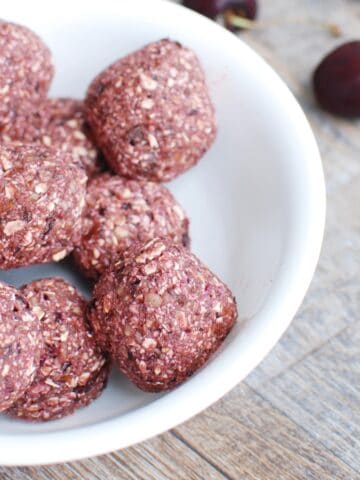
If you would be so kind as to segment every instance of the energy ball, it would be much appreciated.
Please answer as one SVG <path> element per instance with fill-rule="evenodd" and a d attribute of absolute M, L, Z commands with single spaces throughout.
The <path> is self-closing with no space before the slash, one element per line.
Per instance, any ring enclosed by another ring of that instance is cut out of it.
<path fill-rule="evenodd" d="M 68 98 L 54 98 L 45 100 L 38 108 L 17 116 L 15 120 L 0 132 L 0 139 L 2 143 L 13 144 L 32 143 L 49 147 L 54 147 L 66 153 L 70 153 L 74 159 L 79 160 L 83 164 L 87 174 L 90 177 L 98 173 L 103 167 L 100 161 L 100 155 L 92 140 L 89 128 L 84 118 L 84 110 L 83 103 L 79 100 Z"/>
<path fill-rule="evenodd" d="M 216 133 L 216 125 L 215 116 L 202 68 L 195 54 L 177 42 L 165 39 L 148 45 L 134 53 L 117 61 L 97 76 L 89 87 L 85 102 L 87 119 L 93 132 L 96 142 L 103 152 L 109 165 L 116 173 L 131 178 L 163 182 L 171 180 L 195 165 L 213 143 Z"/>
<path fill-rule="evenodd" d="M 88 404 L 99 396 L 106 384 L 109 368 L 107 360 L 96 345 L 85 316 L 86 302 L 73 287 L 60 278 L 49 278 L 35 281 L 22 288 L 22 293 L 28 300 L 33 312 L 41 322 L 41 329 L 44 340 L 44 347 L 41 354 L 40 365 L 34 380 L 21 399 L 16 402 L 9 411 L 10 415 L 29 420 L 44 421 L 61 418 L 72 413 L 77 409 Z"/>
<path fill-rule="evenodd" d="M 154 239 L 145 244 L 136 243 L 126 251 L 120 261 L 102 275 L 93 292 L 93 299 L 88 308 L 88 317 L 99 343 L 108 349 L 112 358 L 127 377 L 142 390 L 156 392 L 171 389 L 180 384 L 200 368 L 219 347 L 231 329 L 237 317 L 237 311 L 235 299 L 229 289 L 192 254 L 184 246 L 173 244 L 169 239 Z"/>
<path fill-rule="evenodd" d="M 59 261 L 71 252 L 81 237 L 82 212 L 84 208 L 87 178 L 82 165 L 68 154 L 57 150 L 33 145 L 9 146 L 0 145 L 0 269 L 6 269 L 51 261 Z"/>
<path fill-rule="evenodd" d="M 34 108 L 35 104 L 45 98 L 53 76 L 54 71 L 51 59 L 51 54 L 48 48 L 37 35 L 26 27 L 6 22 L 0 20 L 0 128 L 4 128 L 13 121 L 20 112 L 30 111 Z"/>
<path fill-rule="evenodd" d="M 0 282 L 0 401 L 0 412 L 7 409 L 24 394 L 25 390 L 29 387 L 34 377 L 40 360 L 40 356 L 43 346 L 43 342 L 38 318 L 32 314 L 27 301 L 16 289 Z"/>
<path fill-rule="evenodd" d="M 156 183 L 141 181 L 131 180 L 105 173 L 91 180 L 88 185 L 84 214 L 83 235 L 80 244 L 74 251 L 74 258 L 79 267 L 88 278 L 97 279 L 102 272 L 121 255 L 124 250 L 137 241 L 145 242 L 155 237 L 169 236 L 176 243 L 180 243 L 187 247 L 189 243 L 188 227 L 189 221 L 185 213 L 167 188 Z"/>

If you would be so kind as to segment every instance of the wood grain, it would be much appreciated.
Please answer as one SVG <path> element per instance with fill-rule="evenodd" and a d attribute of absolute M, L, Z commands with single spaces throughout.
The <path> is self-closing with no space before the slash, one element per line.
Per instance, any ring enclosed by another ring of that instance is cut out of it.
<path fill-rule="evenodd" d="M 91 479 L 164 479 L 309 480 L 360 480 L 360 320 L 360 121 L 343 120 L 324 113 L 316 105 L 311 90 L 311 73 L 323 55 L 337 45 L 360 34 L 360 0 L 279 0 L 273 2 L 259 1 L 261 6 L 259 27 L 239 35 L 269 62 L 286 82 L 303 107 L 314 130 L 322 154 L 328 193 L 328 212 L 325 240 L 319 266 L 311 287 L 302 307 L 288 331 L 272 352 L 248 379 L 210 409 L 173 431 L 134 447 L 105 456 L 68 464 L 35 468 L 0 468 L 0 480 Z M 344 34 L 335 38 L 326 27 L 328 23 L 336 23 Z"/>
<path fill-rule="evenodd" d="M 62 465 L 22 468 L 0 468 L 0 480 L 45 480 L 49 479 L 56 480 L 74 479 L 93 480 L 115 479 L 128 480 L 144 479 L 149 480 L 169 479 L 180 480 L 191 480 L 201 478 L 212 480 L 222 480 L 226 478 L 218 469 L 202 458 L 199 454 L 188 447 L 171 433 L 167 433 L 150 441 L 145 442 L 141 445 L 107 455 L 79 462 L 74 462 Z"/>
<path fill-rule="evenodd" d="M 302 429 L 328 449 L 332 454 L 347 464 L 360 475 L 360 357 L 359 353 L 360 337 L 360 323 L 347 328 L 321 348 L 315 351 L 304 360 L 296 364 L 271 382 L 271 389 L 266 381 L 259 389 L 262 395 L 274 406 L 286 414 L 288 418 L 300 425 Z"/>
<path fill-rule="evenodd" d="M 201 415 L 175 430 L 176 434 L 208 459 L 217 464 L 232 479 L 252 480 L 259 479 L 269 480 L 320 479 L 344 479 L 348 480 L 357 478 L 355 472 L 295 422 L 254 391 L 245 385 L 240 385 L 224 399 Z"/>

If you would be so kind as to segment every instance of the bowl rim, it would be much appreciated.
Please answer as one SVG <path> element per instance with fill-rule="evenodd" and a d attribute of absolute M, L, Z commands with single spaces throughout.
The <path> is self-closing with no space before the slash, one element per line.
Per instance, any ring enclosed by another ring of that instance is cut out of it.
<path fill-rule="evenodd" d="M 256 317 L 260 321 L 277 316 L 270 329 L 259 333 L 250 324 L 245 326 L 248 334 L 256 338 L 256 348 L 244 347 L 241 356 L 247 359 L 241 365 L 234 363 L 224 368 L 224 361 L 217 365 L 211 364 L 205 368 L 221 375 L 221 383 L 212 388 L 203 389 L 201 372 L 172 393 L 156 399 L 157 408 L 155 414 L 153 407 L 154 402 L 124 414 L 118 418 L 105 420 L 89 426 L 82 426 L 63 431 L 40 433 L 0 434 L 0 464 L 5 466 L 26 465 L 36 465 L 65 462 L 103 454 L 130 446 L 153 437 L 179 425 L 208 407 L 232 389 L 253 370 L 275 345 L 289 325 L 300 305 L 312 279 L 319 257 L 324 233 L 326 206 L 325 184 L 320 155 L 315 139 L 308 122 L 301 108 L 287 86 L 265 61 L 240 39 L 212 21 L 180 5 L 161 0 L 138 0 L 136 4 L 142 3 L 141 8 L 149 12 L 154 8 L 154 3 L 159 3 L 165 14 L 182 16 L 184 20 L 196 17 L 200 28 L 212 29 L 214 35 L 222 36 L 224 41 L 231 48 L 237 48 L 239 52 L 252 57 L 259 70 L 270 79 L 269 88 L 280 90 L 287 112 L 296 126 L 302 133 L 302 138 L 308 152 L 306 163 L 307 175 L 312 177 L 308 200 L 311 205 L 311 212 L 307 225 L 307 240 L 296 253 L 298 255 L 296 265 L 282 269 L 272 287 L 272 291 Z M 283 291 L 291 283 L 291 290 L 284 299 Z"/>

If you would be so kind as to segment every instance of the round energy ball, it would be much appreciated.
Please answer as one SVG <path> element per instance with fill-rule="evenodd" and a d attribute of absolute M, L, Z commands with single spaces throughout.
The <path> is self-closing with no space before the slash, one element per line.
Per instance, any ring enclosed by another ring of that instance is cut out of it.
<path fill-rule="evenodd" d="M 35 33 L 23 26 L 11 23 L 0 21 L 0 127 L 3 128 L 14 120 L 20 112 L 31 111 L 36 103 L 46 97 L 54 72 L 49 49 Z"/>
<path fill-rule="evenodd" d="M 133 243 L 137 241 L 145 242 L 155 237 L 170 237 L 174 243 L 178 243 L 188 246 L 189 242 L 188 228 L 189 221 L 185 213 L 167 188 L 156 183 L 142 181 L 130 180 L 105 173 L 98 176 L 89 182 L 87 191 L 83 225 L 83 234 L 80 244 L 74 251 L 74 257 L 77 264 L 87 277 L 95 279 Z"/>
<path fill-rule="evenodd" d="M 106 357 L 102 354 L 97 346 L 87 323 L 85 314 L 86 302 L 78 292 L 71 285 L 59 278 L 49 278 L 32 282 L 21 289 L 22 293 L 28 300 L 33 312 L 41 322 L 41 330 L 44 341 L 44 347 L 41 353 L 40 365 L 32 383 L 20 400 L 15 403 L 9 411 L 10 415 L 29 420 L 44 421 L 61 418 L 72 413 L 76 409 L 88 404 L 98 396 L 106 385 L 109 367 Z"/>
<path fill-rule="evenodd" d="M 145 244 L 135 244 L 126 251 L 121 260 L 103 274 L 94 289 L 92 302 L 88 306 L 88 317 L 99 344 L 108 349 L 111 357 L 127 377 L 142 390 L 155 392 L 171 389 L 180 384 L 200 368 L 219 347 L 231 329 L 237 317 L 236 302 L 229 289 L 192 254 L 185 248 L 166 239 L 154 239 Z"/>
<path fill-rule="evenodd" d="M 85 102 L 86 116 L 96 140 L 111 168 L 120 175 L 137 179 L 142 178 L 153 181 L 162 182 L 171 180 L 195 165 L 213 143 L 216 133 L 216 125 L 215 116 L 202 68 L 195 54 L 178 43 L 168 40 L 163 40 L 148 45 L 134 53 L 117 61 L 97 76 L 90 85 Z"/>
<path fill-rule="evenodd" d="M 85 204 L 86 183 L 87 178 L 82 165 L 68 154 L 57 150 L 32 145 L 10 146 L 0 145 L 0 269 L 6 269 L 51 261 L 59 261 L 72 251 L 75 245 L 79 242 L 81 235 L 82 212 Z"/>
<path fill-rule="evenodd" d="M 35 375 L 40 359 L 40 355 L 43 348 L 43 341 L 40 329 L 40 323 L 37 317 L 32 314 L 27 301 L 19 291 L 1 282 L 0 283 L 0 395 L 0 412 L 6 410 L 17 400 L 22 396 L 31 383 Z"/>
<path fill-rule="evenodd" d="M 83 165 L 89 177 L 93 176 L 104 168 L 100 161 L 100 155 L 92 140 L 89 128 L 84 118 L 84 110 L 83 103 L 79 100 L 68 98 L 54 98 L 43 101 L 38 109 L 29 111 L 24 114 L 19 114 L 13 122 L 3 129 L 0 135 L 1 143 L 14 144 L 32 143 L 49 147 L 54 147 L 66 153 L 71 154 L 74 159 L 80 161 Z"/>

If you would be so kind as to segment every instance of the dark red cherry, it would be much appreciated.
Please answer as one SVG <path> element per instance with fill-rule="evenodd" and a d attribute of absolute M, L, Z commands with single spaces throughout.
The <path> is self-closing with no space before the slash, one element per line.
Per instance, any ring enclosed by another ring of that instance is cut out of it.
<path fill-rule="evenodd" d="M 313 82 L 315 95 L 319 104 L 326 110 L 336 115 L 348 117 L 355 117 L 360 116 L 360 41 L 353 41 L 344 44 L 334 50 L 323 59 L 316 69 L 313 76 Z"/>
<path fill-rule="evenodd" d="M 223 12 L 229 2 L 228 0 L 183 0 L 183 5 L 204 15 L 210 18 L 216 18 L 216 16 Z"/>

